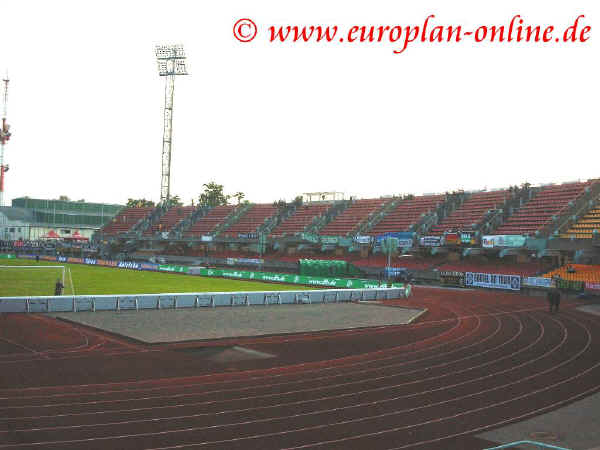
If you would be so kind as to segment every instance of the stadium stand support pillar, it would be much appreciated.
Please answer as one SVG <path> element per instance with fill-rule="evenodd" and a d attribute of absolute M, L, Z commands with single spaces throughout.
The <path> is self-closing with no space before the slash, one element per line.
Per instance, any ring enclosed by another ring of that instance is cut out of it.
<path fill-rule="evenodd" d="M 211 302 L 210 300 L 211 307 L 215 308 L 216 305 L 215 304 L 214 296 L 211 296 Z"/>
<path fill-rule="evenodd" d="M 117 297 L 116 302 L 116 310 L 119 311 L 120 311 L 120 299 L 121 298 Z"/>

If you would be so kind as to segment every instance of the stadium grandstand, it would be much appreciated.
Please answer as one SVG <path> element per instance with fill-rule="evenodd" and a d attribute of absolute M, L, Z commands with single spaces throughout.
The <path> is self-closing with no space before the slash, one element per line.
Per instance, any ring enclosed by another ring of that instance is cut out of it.
<path fill-rule="evenodd" d="M 267 220 L 271 218 L 278 212 L 278 207 L 271 204 L 257 204 L 255 205 L 250 205 L 243 214 L 242 213 L 237 222 L 226 228 L 226 230 L 222 234 L 227 237 L 239 237 L 239 235 L 249 235 L 253 236 L 257 233 L 260 226 L 265 224 Z"/>
<path fill-rule="evenodd" d="M 546 227 L 551 226 L 557 217 L 563 214 L 571 207 L 572 207 L 579 197 L 583 196 L 592 185 L 597 184 L 596 180 L 585 182 L 568 183 L 556 185 L 543 186 L 535 196 L 527 202 L 511 215 L 505 223 L 495 230 L 495 233 L 501 235 L 533 235 Z"/>
<path fill-rule="evenodd" d="M 366 221 L 375 213 L 384 207 L 388 203 L 393 199 L 385 199 L 379 198 L 377 199 L 366 199 L 356 200 L 342 212 L 337 215 L 334 219 L 320 230 L 320 234 L 326 236 L 345 236 L 357 230 L 360 224 Z"/>
<path fill-rule="evenodd" d="M 393 232 L 405 232 L 409 231 L 426 216 L 433 213 L 437 207 L 445 201 L 446 197 L 443 193 L 439 195 L 429 195 L 405 198 L 397 201 L 395 206 L 376 223 L 370 229 L 366 234 L 372 236 Z"/>
<path fill-rule="evenodd" d="M 501 190 L 497 191 L 491 191 L 475 192 L 458 208 L 431 229 L 430 234 L 435 235 L 440 235 L 448 231 L 475 231 L 479 229 L 488 216 L 499 209 L 502 209 L 507 201 L 510 197 L 511 193 L 506 190 Z"/>
<path fill-rule="evenodd" d="M 188 229 L 183 232 L 186 237 L 197 237 L 199 238 L 203 235 L 209 235 L 220 225 L 224 223 L 227 217 L 234 212 L 236 206 L 228 205 L 221 205 L 213 208 L 205 215 L 200 217 L 194 222 L 191 225 Z"/>
<path fill-rule="evenodd" d="M 154 223 L 144 231 L 144 235 L 150 235 L 158 233 L 167 233 L 171 231 L 173 227 L 174 227 L 192 214 L 195 209 L 193 206 L 175 206 L 170 208 Z"/>
<path fill-rule="evenodd" d="M 327 212 L 331 205 L 326 203 L 315 203 L 313 204 L 306 204 L 295 208 L 293 213 L 283 220 L 271 231 L 271 237 L 291 235 L 305 231 L 305 229 L 317 219 Z"/>
<path fill-rule="evenodd" d="M 45 222 L 42 234 L 51 231 L 49 225 L 55 225 L 58 238 L 64 238 L 63 225 L 81 226 L 81 235 L 89 237 L 102 248 L 102 254 L 141 259 L 163 256 L 175 261 L 189 262 L 192 257 L 199 264 L 232 264 L 236 261 L 261 261 L 293 272 L 298 259 L 344 260 L 368 270 L 386 267 L 403 268 L 417 272 L 497 272 L 525 277 L 536 276 L 567 264 L 600 264 L 600 240 L 597 235 L 600 224 L 600 185 L 596 179 L 551 185 L 511 187 L 498 190 L 419 195 L 386 196 L 363 199 L 337 197 L 325 198 L 321 195 L 298 197 L 291 203 L 280 201 L 269 204 L 241 203 L 237 205 L 199 206 L 143 206 L 127 207 L 67 202 L 15 199 L 13 208 L 0 214 L 5 247 L 19 238 L 9 233 L 12 226 Z M 382 244 L 389 239 L 396 240 L 396 248 L 390 251 Z"/>
<path fill-rule="evenodd" d="M 592 208 L 582 217 L 570 226 L 566 232 L 560 235 L 564 238 L 583 239 L 592 239 L 595 233 L 597 234 L 600 229 L 600 205 Z"/>
<path fill-rule="evenodd" d="M 131 207 L 123 209 L 104 226 L 101 230 L 102 233 L 108 235 L 117 235 L 120 233 L 125 233 L 129 231 L 137 224 L 148 217 L 153 212 L 154 208 L 152 207 Z"/>
<path fill-rule="evenodd" d="M 543 277 L 551 278 L 556 277 L 570 281 L 578 281 L 592 283 L 600 283 L 600 265 L 569 264 L 567 264 L 546 273 Z"/>

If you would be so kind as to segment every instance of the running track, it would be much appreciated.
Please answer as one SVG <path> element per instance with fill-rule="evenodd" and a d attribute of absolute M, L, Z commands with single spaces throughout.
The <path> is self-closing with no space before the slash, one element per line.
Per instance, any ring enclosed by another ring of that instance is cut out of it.
<path fill-rule="evenodd" d="M 5 315 L 0 318 L 0 449 L 327 449 L 479 449 L 491 444 L 473 437 L 481 432 L 550 411 L 600 390 L 600 318 L 576 311 L 573 303 L 564 303 L 559 315 L 549 315 L 543 300 L 505 293 L 418 288 L 410 300 L 388 302 L 427 307 L 430 311 L 411 326 L 391 327 L 210 342 L 149 346 L 40 315 Z M 278 355 L 277 358 L 224 364 L 210 363 L 181 347 L 234 344 Z"/>

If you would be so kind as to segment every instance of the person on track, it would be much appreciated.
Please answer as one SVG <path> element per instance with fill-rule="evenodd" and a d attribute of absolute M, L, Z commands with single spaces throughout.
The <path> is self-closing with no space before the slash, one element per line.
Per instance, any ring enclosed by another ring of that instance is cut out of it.
<path fill-rule="evenodd" d="M 553 306 L 552 304 L 553 313 L 558 313 L 560 304 L 561 297 L 560 292 L 557 288 L 554 293 Z"/>
<path fill-rule="evenodd" d="M 549 305 L 549 311 L 551 314 L 556 313 L 559 311 L 560 299 L 560 292 L 556 289 L 550 289 L 547 294 L 547 298 Z"/>
<path fill-rule="evenodd" d="M 550 313 L 552 313 L 553 308 L 554 296 L 554 292 L 551 288 L 547 293 L 547 298 L 549 310 Z"/>

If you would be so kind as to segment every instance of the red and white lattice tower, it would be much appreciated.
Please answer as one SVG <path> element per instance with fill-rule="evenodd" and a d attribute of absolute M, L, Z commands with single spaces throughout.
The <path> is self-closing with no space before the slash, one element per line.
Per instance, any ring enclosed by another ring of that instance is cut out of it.
<path fill-rule="evenodd" d="M 5 174 L 8 170 L 9 166 L 4 161 L 4 152 L 6 143 L 8 142 L 11 136 L 10 127 L 7 122 L 7 110 L 8 90 L 9 80 L 7 75 L 3 80 L 4 87 L 3 96 L 3 105 L 1 122 L 0 127 L 0 206 L 4 206 L 4 180 Z"/>

